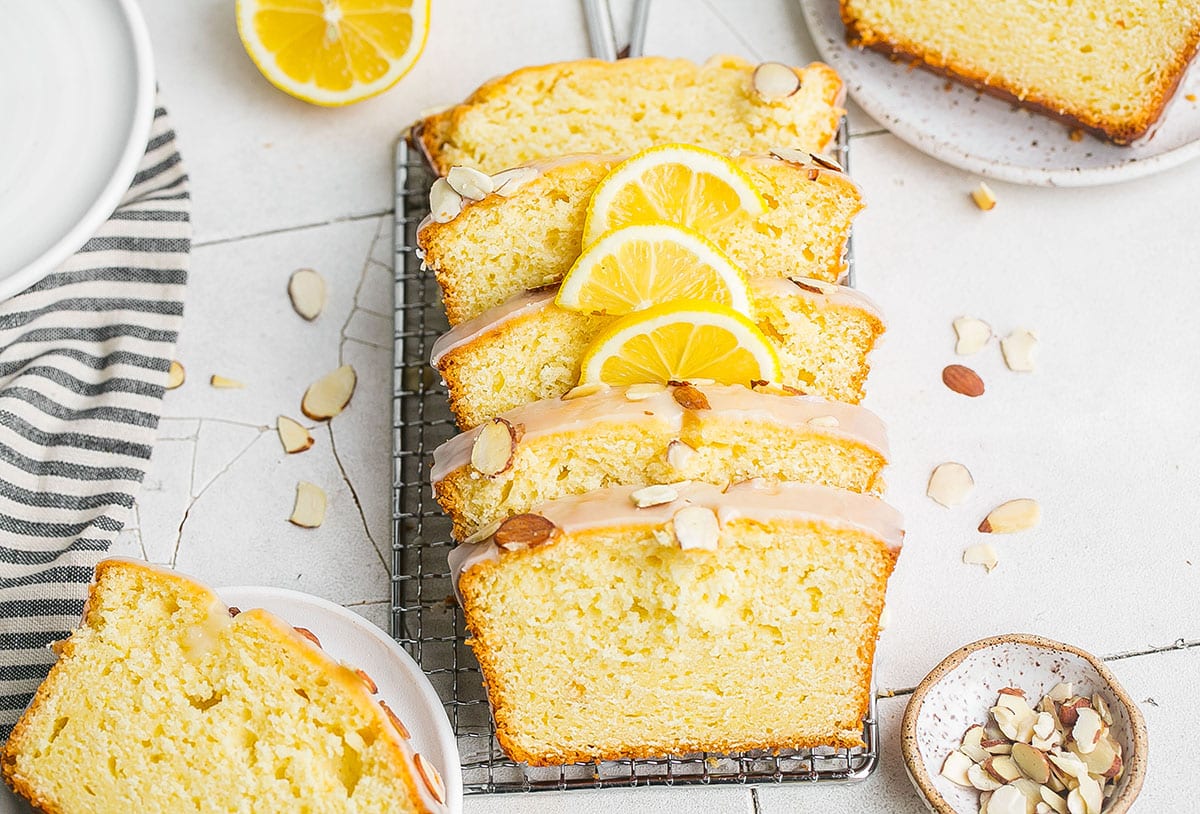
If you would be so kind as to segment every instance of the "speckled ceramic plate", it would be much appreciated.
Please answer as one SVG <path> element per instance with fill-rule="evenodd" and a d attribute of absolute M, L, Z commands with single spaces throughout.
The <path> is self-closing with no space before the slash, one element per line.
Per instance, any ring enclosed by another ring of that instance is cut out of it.
<path fill-rule="evenodd" d="M 1200 105 L 1183 97 L 1200 88 L 1200 68 L 1194 63 L 1152 135 L 1128 147 L 1114 146 L 1087 135 L 1080 141 L 1070 141 L 1068 128 L 1057 121 L 1018 108 L 953 82 L 947 91 L 947 80 L 924 70 L 916 70 L 876 53 L 848 47 L 836 0 L 799 0 L 814 43 L 824 59 L 841 74 L 854 101 L 901 140 L 944 162 L 984 176 L 1015 183 L 1049 186 L 1087 186 L 1123 181 L 1161 171 L 1200 155 Z"/>
<path fill-rule="evenodd" d="M 1102 661 L 1080 649 L 1037 636 L 1022 634 L 1010 634 L 980 640 L 955 651 L 930 672 L 913 693 L 901 723 L 902 750 L 908 775 L 933 814 L 977 814 L 979 792 L 957 786 L 939 774 L 946 756 L 960 745 L 963 733 L 972 724 L 985 722 L 1001 688 L 1016 687 L 1025 690 L 1029 699 L 1039 699 L 1060 682 L 1073 682 L 1076 693 L 1088 697 L 1097 692 L 1105 697 L 1113 717 L 1112 733 L 1121 746 L 1125 767 L 1112 798 L 1105 803 L 1104 814 L 1124 814 L 1137 796 L 1144 780 L 1148 747 L 1146 726 L 1141 712 Z"/>

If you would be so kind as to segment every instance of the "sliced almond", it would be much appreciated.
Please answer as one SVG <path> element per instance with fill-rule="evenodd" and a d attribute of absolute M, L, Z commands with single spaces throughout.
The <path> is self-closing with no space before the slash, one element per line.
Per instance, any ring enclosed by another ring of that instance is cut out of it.
<path fill-rule="evenodd" d="M 363 670 L 359 668 L 350 668 L 363 683 L 371 694 L 376 694 L 378 690 L 377 686 L 373 679 Z"/>
<path fill-rule="evenodd" d="M 606 384 L 601 382 L 591 382 L 576 386 L 561 396 L 561 400 L 568 401 L 586 397 L 607 391 L 611 388 Z"/>
<path fill-rule="evenodd" d="M 659 383 L 640 383 L 628 386 L 625 391 L 625 398 L 630 401 L 641 401 L 659 394 L 666 391 L 666 386 Z"/>
<path fill-rule="evenodd" d="M 960 750 L 977 763 L 982 763 L 991 755 L 982 746 L 985 731 L 983 727 L 977 724 L 966 729 L 961 741 Z"/>
<path fill-rule="evenodd" d="M 1073 696 L 1073 683 L 1069 682 L 1064 682 L 1056 685 L 1047 695 L 1052 701 L 1060 702 L 1064 702 Z"/>
<path fill-rule="evenodd" d="M 1016 780 L 1022 776 L 1022 772 L 1011 756 L 1005 755 L 994 755 L 986 759 L 982 765 L 983 770 L 991 776 L 1002 783 L 1008 783 Z"/>
<path fill-rule="evenodd" d="M 672 522 L 673 534 L 681 549 L 685 550 L 698 549 L 713 551 L 717 550 L 719 538 L 719 524 L 717 516 L 713 510 L 703 506 L 687 506 L 674 513 Z"/>
<path fill-rule="evenodd" d="M 981 791 L 993 791 L 1004 785 L 1004 783 L 996 779 L 986 772 L 980 764 L 972 764 L 967 771 L 967 777 L 971 785 Z"/>
<path fill-rule="evenodd" d="M 677 471 L 681 472 L 687 469 L 688 464 L 696 454 L 696 450 L 686 443 L 676 439 L 669 442 L 666 453 L 666 459 L 668 464 Z"/>
<path fill-rule="evenodd" d="M 297 634 L 314 644 L 320 649 L 322 646 L 320 640 L 312 631 L 304 627 L 296 626 L 293 629 Z"/>
<path fill-rule="evenodd" d="M 1011 754 L 1012 746 L 1012 742 L 1006 738 L 1002 737 L 994 739 L 985 738 L 981 744 L 985 751 L 992 755 L 1007 755 Z"/>
<path fill-rule="evenodd" d="M 1067 800 L 1047 786 L 1043 786 L 1040 790 L 1040 794 L 1044 803 L 1053 811 L 1057 814 L 1068 814 Z"/>
<path fill-rule="evenodd" d="M 971 545 L 963 551 L 962 560 L 964 564 L 974 564 L 984 566 L 989 573 L 997 567 L 998 563 L 997 553 L 994 547 L 990 544 L 986 543 Z"/>
<path fill-rule="evenodd" d="M 690 410 L 709 410 L 710 406 L 708 399 L 700 389 L 690 383 L 684 383 L 674 387 L 672 393 L 674 400 L 683 407 Z"/>
<path fill-rule="evenodd" d="M 954 319 L 953 326 L 956 336 L 955 353 L 959 355 L 969 355 L 977 352 L 987 345 L 992 335 L 992 330 L 989 324 L 981 320 L 967 316 Z"/>
<path fill-rule="evenodd" d="M 1078 756 L 1068 752 L 1058 753 L 1059 754 L 1051 753 L 1047 755 L 1048 760 L 1061 771 L 1064 777 L 1069 777 L 1077 779 L 1088 774 L 1087 766 L 1080 760 Z"/>
<path fill-rule="evenodd" d="M 670 503 L 678 499 L 679 493 L 673 486 L 660 484 L 648 486 L 637 490 L 631 493 L 630 497 L 634 505 L 638 508 L 646 508 Z"/>
<path fill-rule="evenodd" d="M 421 777 L 430 793 L 439 805 L 444 805 L 446 801 L 446 790 L 444 782 L 438 770 L 421 753 L 414 753 L 413 760 Z"/>
<path fill-rule="evenodd" d="M 814 163 L 823 168 L 840 172 L 845 171 L 842 165 L 835 159 L 823 153 L 809 153 L 810 158 Z"/>
<path fill-rule="evenodd" d="M 1000 345 L 1005 362 L 1009 369 L 1016 372 L 1032 372 L 1035 368 L 1035 357 L 1038 345 L 1037 337 L 1031 332 L 1025 329 L 1018 329 L 1002 339 Z"/>
<path fill-rule="evenodd" d="M 1045 755 L 1040 751 L 1027 744 L 1019 742 L 1014 743 L 1011 758 L 1026 777 L 1040 785 L 1048 782 L 1050 774 L 1050 765 Z"/>
<path fill-rule="evenodd" d="M 288 294 L 294 309 L 304 320 L 313 321 L 322 311 L 326 301 L 326 285 L 321 275 L 313 269 L 303 268 L 294 272 L 289 279 L 288 288 Z"/>
<path fill-rule="evenodd" d="M 507 551 L 518 551 L 544 544 L 552 540 L 558 533 L 558 529 L 552 521 L 540 515 L 534 514 L 520 514 L 508 518 L 502 522 L 493 535 L 493 539 L 497 546 Z"/>
<path fill-rule="evenodd" d="M 217 374 L 213 374 L 210 378 L 210 385 L 215 388 L 222 389 L 239 389 L 244 388 L 244 384 L 240 381 Z"/>
<path fill-rule="evenodd" d="M 463 210 L 463 197 L 452 188 L 444 178 L 439 178 L 432 185 L 430 191 L 430 211 L 432 220 L 437 223 L 446 223 L 452 220 Z"/>
<path fill-rule="evenodd" d="M 1117 757 L 1112 739 L 1105 735 L 1093 744 L 1090 750 L 1084 751 L 1078 741 L 1073 741 L 1068 748 L 1081 759 L 1087 767 L 1090 774 L 1100 776 L 1105 775 L 1112 767 Z"/>
<path fill-rule="evenodd" d="M 1083 698 L 1073 697 L 1058 705 L 1058 716 L 1059 720 L 1065 728 L 1072 728 L 1076 724 L 1078 717 L 1078 710 L 1090 707 L 1090 700 Z"/>
<path fill-rule="evenodd" d="M 973 479 L 967 467 L 959 463 L 953 462 L 945 462 L 935 467 L 930 476 L 927 488 L 927 496 L 936 502 L 948 508 L 959 505 L 966 500 L 974 485 Z"/>
<path fill-rule="evenodd" d="M 945 759 L 940 772 L 941 776 L 960 786 L 969 788 L 973 787 L 968 773 L 975 765 L 968 756 L 956 750 L 949 753 Z"/>
<path fill-rule="evenodd" d="M 942 373 L 943 383 L 951 390 L 962 395 L 974 398 L 982 395 L 985 391 L 984 383 L 977 373 L 965 366 L 955 364 L 945 367 Z"/>
<path fill-rule="evenodd" d="M 1026 498 L 1008 501 L 993 509 L 979 525 L 978 530 L 984 533 L 1013 533 L 1027 530 L 1037 526 L 1040 522 L 1041 514 L 1040 506 L 1036 500 Z"/>
<path fill-rule="evenodd" d="M 488 523 L 480 527 L 473 533 L 461 541 L 465 545 L 472 545 L 480 543 L 493 537 L 495 533 L 503 522 L 504 518 L 499 518 Z"/>
<path fill-rule="evenodd" d="M 186 381 L 186 371 L 183 365 L 177 360 L 172 360 L 169 366 L 167 380 L 165 387 L 166 390 L 172 390 L 181 386 Z"/>
<path fill-rule="evenodd" d="M 1099 693 L 1094 693 L 1091 699 L 1093 709 L 1097 712 L 1104 723 L 1110 727 L 1113 723 L 1113 718 L 1111 712 L 1107 703 Z"/>
<path fill-rule="evenodd" d="M 988 804 L 988 814 L 1027 814 L 1026 798 L 1016 786 L 1006 785 L 993 792 Z"/>
<path fill-rule="evenodd" d="M 1099 715 L 1095 710 L 1088 708 L 1078 708 L 1077 713 L 1077 719 L 1072 729 L 1072 736 L 1081 753 L 1085 755 L 1094 750 L 1102 735 L 1104 725 Z"/>
<path fill-rule="evenodd" d="M 1088 814 L 1101 814 L 1101 810 L 1103 806 L 1103 796 L 1101 784 L 1090 776 L 1081 776 L 1079 780 L 1078 792 L 1083 799 Z"/>
<path fill-rule="evenodd" d="M 996 706 L 991 709 L 992 715 L 1004 735 L 1012 741 L 1028 743 L 1033 735 L 1033 723 L 1036 717 L 1032 715 L 1023 715 L 1003 706 Z"/>
<path fill-rule="evenodd" d="M 1032 717 L 1036 719 L 1036 713 L 1030 706 L 1025 698 L 1023 691 L 1015 688 L 1004 688 L 998 691 L 997 706 L 1005 707 L 1021 717 Z"/>
<path fill-rule="evenodd" d="M 492 177 L 476 169 L 465 166 L 456 166 L 451 168 L 446 177 L 446 181 L 449 187 L 465 199 L 476 201 L 482 200 L 495 189 L 495 184 Z"/>
<path fill-rule="evenodd" d="M 379 699 L 378 703 L 385 713 L 389 721 L 403 739 L 407 740 L 411 738 L 411 734 L 407 728 L 385 701 Z"/>
<path fill-rule="evenodd" d="M 310 385 L 303 397 L 301 407 L 303 414 L 314 420 L 322 420 L 334 417 L 341 413 L 349 403 L 355 390 L 357 379 L 355 369 L 350 365 L 343 365 Z"/>
<path fill-rule="evenodd" d="M 326 493 L 318 486 L 306 481 L 300 481 L 296 487 L 294 507 L 289 520 L 293 524 L 306 528 L 316 528 L 322 525 L 326 511 Z"/>
<path fill-rule="evenodd" d="M 971 196 L 976 204 L 981 210 L 988 211 L 994 208 L 996 204 L 996 197 L 989 185 L 981 181 L 977 188 L 971 192 Z"/>
<path fill-rule="evenodd" d="M 518 435 L 511 423 L 505 419 L 497 417 L 485 423 L 481 428 L 472 446 L 470 459 L 473 469 L 486 476 L 493 477 L 507 471 L 511 468 L 518 445 Z"/>
<path fill-rule="evenodd" d="M 1056 730 L 1055 718 L 1049 712 L 1041 711 L 1038 715 L 1034 725 L 1034 734 L 1041 738 L 1049 738 Z"/>
<path fill-rule="evenodd" d="M 532 167 L 517 167 L 502 171 L 491 176 L 494 186 L 494 192 L 506 198 L 516 194 L 519 189 L 532 180 L 538 177 L 540 173 Z"/>
<path fill-rule="evenodd" d="M 798 92 L 801 86 L 801 79 L 790 66 L 777 62 L 764 62 L 756 67 L 752 76 L 752 84 L 755 92 L 762 99 L 769 102 L 783 99 L 791 96 Z"/>
<path fill-rule="evenodd" d="M 302 452 L 312 447 L 314 443 L 314 439 L 306 428 L 294 420 L 286 416 L 280 415 L 277 419 L 277 432 L 285 452 L 291 454 Z"/>
<path fill-rule="evenodd" d="M 835 428 L 839 426 L 840 422 L 836 417 L 827 415 L 825 416 L 818 416 L 808 419 L 807 424 L 811 426 L 826 428 Z"/>
<path fill-rule="evenodd" d="M 1078 788 L 1070 790 L 1067 798 L 1068 810 L 1068 814 L 1089 814 L 1086 804 Z"/>

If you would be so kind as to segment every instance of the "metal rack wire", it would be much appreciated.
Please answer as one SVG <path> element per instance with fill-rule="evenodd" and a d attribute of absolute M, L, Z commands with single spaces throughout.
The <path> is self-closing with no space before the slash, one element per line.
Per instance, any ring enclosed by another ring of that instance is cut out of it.
<path fill-rule="evenodd" d="M 441 377 L 427 364 L 432 343 L 448 327 L 433 274 L 425 271 L 416 252 L 415 231 L 428 212 L 427 194 L 434 177 L 417 152 L 402 138 L 396 148 L 395 253 L 395 336 L 393 424 L 393 480 L 392 635 L 421 664 L 443 702 L 458 740 L 467 794 L 661 785 L 851 781 L 866 778 L 878 764 L 879 738 L 874 692 L 863 727 L 864 749 L 821 748 L 723 755 L 699 754 L 652 760 L 627 760 L 537 768 L 510 761 L 498 747 L 479 668 L 467 644 L 462 615 L 452 596 L 446 557 L 451 547 L 450 524 L 433 499 L 429 475 L 432 450 L 456 432 Z M 837 157 L 845 167 L 848 157 L 847 138 L 843 123 Z M 848 279 L 853 282 L 852 252 Z"/>

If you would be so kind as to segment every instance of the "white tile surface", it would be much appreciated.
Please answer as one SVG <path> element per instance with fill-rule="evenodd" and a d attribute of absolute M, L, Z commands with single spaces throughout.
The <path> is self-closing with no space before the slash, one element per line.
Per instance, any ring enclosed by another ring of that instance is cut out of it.
<path fill-rule="evenodd" d="M 1120 187 L 1067 191 L 993 185 L 1000 200 L 994 212 L 980 213 L 966 196 L 977 180 L 937 164 L 886 135 L 855 138 L 852 164 L 870 205 L 855 231 L 860 283 L 889 313 L 892 327 L 872 375 L 870 404 L 891 423 L 895 464 L 889 473 L 890 499 L 907 514 L 909 534 L 890 593 L 891 625 L 881 644 L 880 686 L 910 688 L 944 655 L 966 641 L 997 632 L 1023 630 L 1058 637 L 1103 654 L 1200 638 L 1199 548 L 1192 519 L 1200 503 L 1195 405 L 1200 399 L 1200 348 L 1195 340 L 1194 190 L 1200 185 L 1200 164 Z M 196 234 L 185 326 L 177 355 L 188 367 L 188 384 L 168 395 L 161 437 L 131 526 L 119 539 L 119 551 L 177 565 L 217 583 L 249 582 L 301 588 L 350 605 L 377 624 L 387 624 L 390 499 L 390 156 L 398 130 L 425 108 L 461 97 L 488 77 L 525 64 L 584 55 L 586 45 L 578 2 L 479 3 L 468 0 L 437 0 L 428 50 L 411 75 L 385 96 L 345 110 L 315 109 L 274 91 L 244 56 L 225 0 L 145 0 L 164 95 L 173 117 L 194 190 Z M 896 725 L 907 698 L 883 699 L 884 764 L 873 779 L 856 786 L 662 789 L 468 799 L 467 811 L 753 811 L 916 813 L 922 809 L 899 764 Z M 803 62 L 816 56 L 793 0 L 655 0 L 647 50 L 702 59 L 715 52 Z M 1200 672 L 1200 649 L 1128 658 L 1113 664 L 1150 721 L 1153 758 L 1139 813 L 1185 811 L 1191 770 L 1182 760 L 1199 725 L 1191 684 Z M 1005 370 L 995 345 L 968 361 L 987 380 L 988 394 L 970 402 L 940 385 L 941 366 L 955 361 L 950 320 L 966 312 L 988 320 L 1000 332 L 1028 326 L 1043 340 L 1038 372 L 1018 375 Z M 354 363 L 361 379 L 354 400 L 305 454 L 285 456 L 271 428 L 279 412 L 299 418 L 299 399 L 312 379 L 343 362 Z M 980 519 L 997 501 L 1034 496 L 1045 506 L 1041 528 L 995 541 L 1002 563 L 992 575 L 958 562 Z M 928 472 L 943 459 L 963 461 L 979 484 L 967 505 L 946 511 L 923 497 Z M 293 314 L 284 291 L 289 274 L 302 265 L 319 269 L 330 287 L 328 309 L 315 323 Z M 298 479 L 319 483 L 329 494 L 329 519 L 315 532 L 286 523 Z M 241 379 L 245 390 L 212 390 L 206 381 L 213 372 Z M 851 109 L 854 132 L 871 132 L 877 126 Z M 631 4 L 616 3 L 619 31 Z"/>

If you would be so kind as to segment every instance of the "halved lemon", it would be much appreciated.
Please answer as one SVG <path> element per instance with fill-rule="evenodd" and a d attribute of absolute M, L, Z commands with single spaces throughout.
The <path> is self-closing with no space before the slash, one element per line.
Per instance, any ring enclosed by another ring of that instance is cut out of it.
<path fill-rule="evenodd" d="M 430 0 L 238 0 L 236 7 L 238 29 L 244 47 L 254 63 L 272 84 L 293 96 L 317 105 L 340 106 L 366 99 L 389 89 L 412 68 L 423 50 L 428 32 Z"/>
<path fill-rule="evenodd" d="M 677 299 L 703 300 L 725 305 L 743 314 L 751 313 L 747 276 L 730 261 L 718 247 L 695 231 L 669 223 L 649 223 L 621 227 L 605 234 L 582 253 L 565 277 L 556 298 L 556 304 L 564 309 L 619 316 Z"/>
<path fill-rule="evenodd" d="M 606 232 L 627 224 L 656 220 L 680 224 L 704 233 L 744 211 L 754 218 L 766 211 L 766 201 L 755 188 L 749 175 L 725 156 L 693 145 L 672 144 L 650 148 L 635 155 L 617 166 L 602 180 L 593 193 L 586 216 L 583 245 L 588 246 Z"/>
<path fill-rule="evenodd" d="M 584 353 L 580 383 L 599 382 L 615 385 L 655 382 L 710 380 L 722 383 L 748 385 L 755 380 L 779 381 L 780 367 L 777 355 L 764 334 L 745 316 L 725 306 L 703 301 L 680 300 L 652 307 L 620 318 L 605 329 Z"/>

